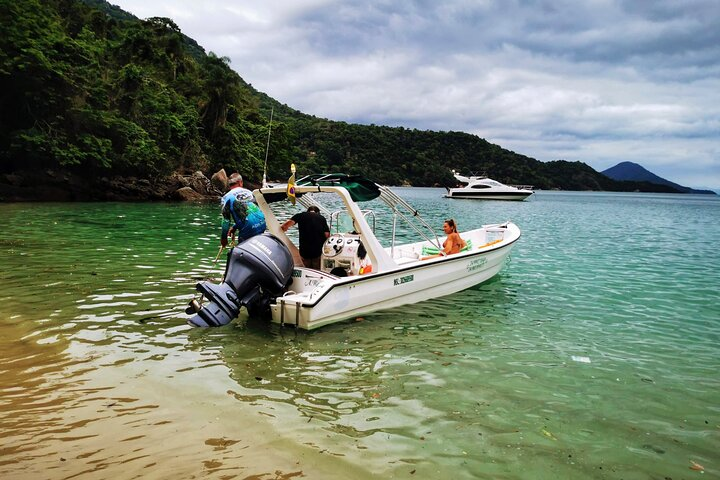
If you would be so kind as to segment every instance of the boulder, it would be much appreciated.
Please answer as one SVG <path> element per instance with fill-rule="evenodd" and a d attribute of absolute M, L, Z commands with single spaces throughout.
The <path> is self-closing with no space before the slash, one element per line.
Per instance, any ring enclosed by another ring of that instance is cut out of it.
<path fill-rule="evenodd" d="M 207 201 L 217 199 L 224 191 L 217 188 L 200 172 L 185 176 L 178 172 L 165 176 L 161 175 L 144 178 L 126 176 L 101 176 L 86 172 L 79 173 L 60 170 L 20 170 L 9 173 L 0 172 L 0 201 L 138 201 L 158 200 Z M 226 176 L 222 170 L 218 175 L 222 184 L 222 177 Z"/>
<path fill-rule="evenodd" d="M 184 176 L 177 172 L 173 172 L 169 177 L 166 177 L 166 181 L 168 185 L 173 187 L 173 191 L 180 188 L 190 186 L 188 179 L 184 177 Z"/>
<path fill-rule="evenodd" d="M 226 192 L 228 188 L 228 177 L 226 172 L 224 169 L 220 169 L 219 171 L 213 174 L 210 180 L 212 187 L 218 192 Z"/>
<path fill-rule="evenodd" d="M 187 185 L 200 194 L 205 196 L 210 194 L 210 182 L 204 174 L 200 171 L 197 171 L 192 174 L 188 180 L 190 185 Z"/>
<path fill-rule="evenodd" d="M 198 201 L 206 199 L 204 196 L 196 191 L 190 187 L 183 187 L 173 192 L 173 197 L 178 200 L 185 201 Z"/>

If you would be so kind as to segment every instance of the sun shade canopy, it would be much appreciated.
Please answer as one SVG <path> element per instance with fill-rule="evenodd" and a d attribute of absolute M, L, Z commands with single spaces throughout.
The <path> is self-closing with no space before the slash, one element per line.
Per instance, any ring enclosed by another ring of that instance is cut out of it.
<path fill-rule="evenodd" d="M 350 175 L 338 173 L 332 174 L 316 174 L 303 177 L 296 181 L 295 185 L 298 187 L 311 186 L 333 186 L 346 188 L 354 202 L 362 202 L 372 200 L 380 196 L 381 192 L 380 187 L 375 183 L 359 175 Z M 287 196 L 283 193 L 273 193 L 265 195 L 266 200 L 270 203 L 285 200 Z M 298 191 L 297 196 L 303 195 Z"/>

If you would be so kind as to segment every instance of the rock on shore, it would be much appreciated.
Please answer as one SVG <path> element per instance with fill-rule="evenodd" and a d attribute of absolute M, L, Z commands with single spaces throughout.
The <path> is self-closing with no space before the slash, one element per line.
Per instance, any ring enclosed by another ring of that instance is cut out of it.
<path fill-rule="evenodd" d="M 153 178 L 122 177 L 118 176 L 89 178 L 73 173 L 52 170 L 16 172 L 0 175 L 0 201 L 7 202 L 32 201 L 158 201 L 209 201 L 218 199 L 227 189 L 227 173 L 222 168 L 209 179 L 201 172 L 197 171 L 189 175 L 174 173 L 169 176 Z"/>

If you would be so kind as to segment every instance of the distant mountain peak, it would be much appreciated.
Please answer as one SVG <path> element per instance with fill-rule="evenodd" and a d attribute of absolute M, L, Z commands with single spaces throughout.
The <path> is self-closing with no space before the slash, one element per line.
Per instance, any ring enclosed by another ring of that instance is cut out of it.
<path fill-rule="evenodd" d="M 693 193 L 714 194 L 716 193 L 708 190 L 697 190 L 674 183 L 659 176 L 651 172 L 639 164 L 627 161 L 623 161 L 612 167 L 601 172 L 604 175 L 614 180 L 623 181 L 642 181 L 671 187 L 682 193 Z"/>

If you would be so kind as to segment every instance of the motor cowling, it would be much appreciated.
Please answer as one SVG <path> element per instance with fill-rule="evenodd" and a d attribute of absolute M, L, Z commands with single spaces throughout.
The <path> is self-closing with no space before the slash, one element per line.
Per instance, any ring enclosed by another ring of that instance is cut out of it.
<path fill-rule="evenodd" d="M 293 270 L 293 260 L 291 252 L 278 238 L 270 234 L 262 234 L 244 241 L 228 252 L 226 268 L 222 283 L 218 285 L 207 281 L 197 283 L 196 288 L 209 302 L 201 305 L 195 300 L 191 301 L 187 312 L 196 314 L 187 322 L 194 326 L 204 327 L 225 325 L 237 317 L 243 305 L 252 316 L 268 310 L 270 301 L 284 292 L 291 278 Z"/>

